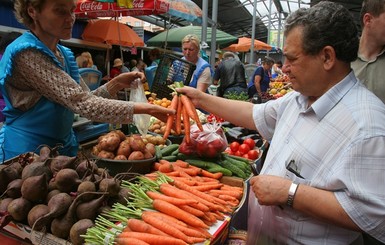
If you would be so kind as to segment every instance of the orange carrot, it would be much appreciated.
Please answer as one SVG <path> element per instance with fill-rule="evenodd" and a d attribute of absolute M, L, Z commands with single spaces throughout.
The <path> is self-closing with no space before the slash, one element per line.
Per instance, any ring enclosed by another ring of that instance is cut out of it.
<path fill-rule="evenodd" d="M 215 179 L 220 179 L 223 175 L 224 174 L 220 172 L 214 173 L 212 173 L 206 170 L 203 170 L 202 168 L 201 175 L 203 176 Z"/>
<path fill-rule="evenodd" d="M 190 166 L 190 164 L 186 162 L 179 159 L 177 160 L 173 163 L 173 164 L 183 168 L 189 168 Z"/>
<path fill-rule="evenodd" d="M 143 211 L 142 214 L 145 213 L 150 213 L 148 214 L 159 219 L 163 220 L 164 222 L 168 222 L 175 223 L 182 226 L 186 226 L 187 228 L 187 224 L 169 215 L 156 211 Z"/>
<path fill-rule="evenodd" d="M 171 164 L 171 162 L 167 160 L 163 159 L 160 159 L 159 162 L 161 164 Z"/>
<path fill-rule="evenodd" d="M 175 180 L 179 180 L 183 182 L 188 185 L 193 186 L 197 184 L 197 180 L 196 182 L 193 178 L 185 176 L 181 177 L 183 176 L 169 176 L 171 179 Z M 179 175 L 184 174 L 180 172 L 179 172 Z"/>
<path fill-rule="evenodd" d="M 210 184 L 195 186 L 192 187 L 196 190 L 198 190 L 204 192 L 216 189 L 218 189 L 224 184 L 218 183 L 214 183 L 216 184 Z"/>
<path fill-rule="evenodd" d="M 201 170 L 196 168 L 187 168 L 181 167 L 179 166 L 174 164 L 174 168 L 175 170 L 184 172 L 191 176 L 195 176 L 200 174 Z"/>
<path fill-rule="evenodd" d="M 174 169 L 173 164 L 169 163 L 168 164 L 164 163 L 166 164 L 160 164 L 159 168 L 158 169 L 159 172 L 165 173 L 169 173 L 174 171 Z"/>
<path fill-rule="evenodd" d="M 117 245 L 150 245 L 150 244 L 141 240 L 134 238 L 129 237 L 125 237 L 123 238 L 116 238 L 115 241 Z"/>
<path fill-rule="evenodd" d="M 180 176 L 180 172 L 178 171 L 172 171 L 174 172 L 164 173 L 164 174 L 170 177 L 179 177 Z"/>
<path fill-rule="evenodd" d="M 185 139 L 187 144 L 189 144 L 191 142 L 190 129 L 190 123 L 188 114 L 185 107 L 183 105 L 182 110 L 183 119 L 185 134 Z"/>
<path fill-rule="evenodd" d="M 177 98 L 178 100 L 176 113 L 175 128 L 176 134 L 179 135 L 181 134 L 181 127 L 182 129 L 181 125 L 182 107 L 182 103 L 180 99 L 180 96 L 176 96 L 179 98 Z"/>
<path fill-rule="evenodd" d="M 187 245 L 187 243 L 180 239 L 172 237 L 166 236 L 157 235 L 145 233 L 135 232 L 123 232 L 116 238 L 116 242 L 120 243 L 121 239 L 130 238 L 134 238 L 148 243 L 152 245 Z M 119 244 L 123 244 L 125 243 L 121 243 Z"/>
<path fill-rule="evenodd" d="M 185 191 L 179 189 L 175 187 L 168 184 L 161 184 L 160 186 L 160 190 L 164 195 L 180 198 L 187 198 L 185 199 L 193 198 L 197 200 L 199 202 L 196 204 L 191 204 L 189 205 L 204 212 L 208 212 L 210 209 L 209 207 L 210 203 L 206 204 L 203 202 L 207 202 L 205 200 L 201 200 L 200 198 Z"/>
<path fill-rule="evenodd" d="M 197 217 L 203 217 L 205 213 L 204 212 L 200 210 L 195 208 L 188 205 L 180 205 L 182 206 L 178 206 L 178 207 L 187 212 L 192 214 Z"/>
<path fill-rule="evenodd" d="M 152 204 L 152 205 L 154 209 L 167 214 L 183 221 L 187 224 L 193 226 L 197 227 L 208 228 L 206 224 L 205 224 L 197 217 L 181 209 L 174 205 L 164 201 L 163 200 L 155 199 Z"/>
<path fill-rule="evenodd" d="M 146 193 L 152 200 L 159 199 L 163 200 L 178 206 L 181 205 L 187 205 L 191 204 L 198 203 L 198 201 L 193 199 L 182 199 L 178 198 L 170 197 L 161 193 L 152 191 L 147 191 Z"/>
<path fill-rule="evenodd" d="M 167 119 L 165 131 L 163 137 L 165 139 L 167 139 L 171 131 L 173 124 L 175 115 L 171 114 L 172 115 L 169 115 Z M 175 95 L 174 96 L 171 102 L 170 109 L 177 109 L 178 97 L 179 96 Z"/>
<path fill-rule="evenodd" d="M 209 177 L 201 176 L 201 180 L 205 182 L 214 182 L 218 183 L 221 182 L 217 179 L 216 179 Z"/>
<path fill-rule="evenodd" d="M 127 229 L 128 227 L 130 231 L 146 233 L 158 235 L 168 236 L 166 233 L 151 225 L 142 220 L 131 218 L 127 220 Z M 124 231 L 129 231 L 125 229 L 124 229 Z"/>
<path fill-rule="evenodd" d="M 185 109 L 188 114 L 189 117 L 193 119 L 196 123 L 201 132 L 203 130 L 202 124 L 199 118 L 198 114 L 194 105 L 191 101 L 186 95 L 182 94 L 181 93 L 180 97 L 182 103 Z"/>
<path fill-rule="evenodd" d="M 180 239 L 188 243 L 190 243 L 190 241 L 188 237 L 182 232 L 180 230 L 176 229 L 171 225 L 160 220 L 153 216 L 152 216 L 148 213 L 142 213 L 141 217 L 146 223 L 150 224 L 156 228 L 173 237 L 176 238 Z M 160 201 L 156 199 L 154 202 Z"/>
<path fill-rule="evenodd" d="M 214 193 L 232 196 L 238 199 L 238 200 L 242 198 L 243 194 L 239 192 L 234 191 L 220 190 L 210 190 L 209 193 Z"/>
<path fill-rule="evenodd" d="M 156 170 L 156 171 L 160 169 L 158 168 L 162 165 L 158 162 L 155 162 L 153 166 L 154 170 Z"/>

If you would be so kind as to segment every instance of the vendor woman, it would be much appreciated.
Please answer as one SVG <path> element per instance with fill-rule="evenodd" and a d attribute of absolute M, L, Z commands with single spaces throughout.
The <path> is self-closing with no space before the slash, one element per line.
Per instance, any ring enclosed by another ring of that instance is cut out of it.
<path fill-rule="evenodd" d="M 91 92 L 81 79 L 72 51 L 59 44 L 60 39 L 70 39 L 75 19 L 74 11 L 76 7 L 76 0 L 57 0 L 53 1 L 41 0 L 14 0 L 15 15 L 19 22 L 30 29 L 8 46 L 0 63 L 0 88 L 5 100 L 6 106 L 4 112 L 6 119 L 0 133 L 0 160 L 6 160 L 23 153 L 36 150 L 40 144 L 45 144 L 51 146 L 62 143 L 60 154 L 71 156 L 77 155 L 78 143 L 72 129 L 73 120 L 76 113 L 93 121 L 113 123 L 132 123 L 133 114 L 141 114 L 146 113 L 165 121 L 167 114 L 173 114 L 175 111 L 147 103 L 137 103 L 115 100 L 118 91 L 129 86 L 132 81 L 138 78 L 144 80 L 144 74 L 139 72 L 123 73 L 106 84 Z"/>

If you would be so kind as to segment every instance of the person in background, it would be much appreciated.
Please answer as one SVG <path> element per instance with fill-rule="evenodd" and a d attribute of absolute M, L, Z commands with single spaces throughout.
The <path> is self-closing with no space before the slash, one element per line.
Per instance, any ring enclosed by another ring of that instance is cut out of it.
<path fill-rule="evenodd" d="M 126 63 L 123 63 L 121 69 L 120 68 L 121 73 L 130 72 L 130 69 L 124 64 Z"/>
<path fill-rule="evenodd" d="M 245 70 L 243 65 L 241 61 L 235 58 L 235 55 L 231 52 L 224 52 L 222 61 L 219 65 L 215 71 L 214 76 L 214 85 L 219 85 L 217 92 L 217 96 L 223 97 L 228 93 L 234 93 L 234 92 L 239 94 L 243 92 L 247 94 L 247 85 L 245 75 Z"/>
<path fill-rule="evenodd" d="M 385 105 L 357 79 L 349 64 L 356 59 L 359 43 L 357 26 L 349 11 L 341 5 L 333 2 L 322 1 L 309 8 L 296 10 L 285 20 L 284 37 L 285 42 L 283 51 L 285 71 L 290 78 L 294 91 L 278 99 L 261 104 L 226 99 L 208 95 L 189 87 L 177 88 L 177 92 L 186 94 L 194 104 L 236 125 L 258 131 L 263 138 L 271 142 L 262 169 L 256 169 L 256 175 L 250 178 L 250 187 L 248 208 L 247 245 L 262 244 L 362 244 L 361 231 L 366 232 L 380 241 L 385 243 L 385 188 L 379 188 L 385 186 Z"/>
<path fill-rule="evenodd" d="M 96 65 L 94 65 L 94 64 L 91 53 L 87 51 L 83 52 L 82 51 L 81 56 L 82 56 L 86 58 L 87 62 L 86 68 L 98 69 Z"/>
<path fill-rule="evenodd" d="M 136 72 L 124 73 L 112 79 L 106 84 L 93 91 L 80 79 L 78 67 L 73 54 L 69 49 L 59 44 L 59 41 L 71 38 L 72 30 L 75 20 L 76 0 L 57 0 L 53 1 L 39 0 L 14 0 L 14 12 L 17 20 L 29 29 L 7 47 L 0 64 L 0 89 L 7 104 L 3 111 L 6 117 L 5 122 L 0 132 L 0 161 L 7 160 L 23 153 L 36 151 L 43 144 L 53 147 L 60 143 L 59 154 L 76 157 L 79 146 L 72 128 L 75 113 L 92 121 L 100 122 L 129 124 L 133 122 L 133 114 L 149 114 L 164 120 L 176 111 L 145 103 L 139 103 L 117 100 L 117 91 L 130 86 L 131 82 L 137 79 L 145 80 L 144 74 Z"/>
<path fill-rule="evenodd" d="M 110 71 L 110 78 L 113 78 L 117 76 L 122 73 L 121 71 L 122 65 L 123 67 L 123 62 L 120 58 L 116 58 L 113 63 L 113 66 Z"/>
<path fill-rule="evenodd" d="M 283 74 L 282 69 L 283 64 L 281 60 L 277 60 L 272 67 L 271 71 L 271 75 L 273 79 L 277 77 L 278 75 L 282 75 Z"/>
<path fill-rule="evenodd" d="M 352 63 L 352 67 L 356 75 L 367 88 L 375 94 L 385 103 L 385 81 L 384 83 L 385 72 L 385 0 L 364 0 L 362 4 L 361 13 L 361 20 L 362 32 L 360 40 L 360 44 L 358 54 L 358 58 Z"/>
<path fill-rule="evenodd" d="M 158 66 L 160 61 L 160 50 L 157 48 L 153 48 L 155 49 L 150 50 L 148 54 L 148 56 L 151 61 L 150 67 L 151 66 Z"/>
<path fill-rule="evenodd" d="M 88 62 L 87 58 L 81 55 L 78 55 L 76 58 L 76 62 L 78 66 L 78 68 L 87 68 Z"/>
<path fill-rule="evenodd" d="M 136 65 L 132 70 L 133 71 L 144 72 L 146 67 L 146 66 L 145 62 L 141 59 L 138 59 Z"/>
<path fill-rule="evenodd" d="M 258 102 L 259 104 L 262 100 L 262 92 L 266 92 L 268 90 L 270 81 L 271 79 L 271 70 L 274 63 L 275 63 L 273 59 L 269 57 L 265 57 L 263 61 L 261 66 L 257 67 L 255 71 L 248 84 L 248 94 L 250 99 L 254 97 L 254 95 L 258 95 Z"/>
<path fill-rule="evenodd" d="M 19 32 L 9 32 L 0 39 L 0 59 L 1 61 L 4 52 L 8 45 L 21 35 L 21 33 Z M 3 113 L 2 110 L 4 109 L 5 105 L 4 99 L 1 93 L 0 94 L 0 122 L 4 122 L 5 118 Z"/>
<path fill-rule="evenodd" d="M 196 35 L 190 34 L 185 36 L 182 40 L 182 46 L 183 58 L 192 63 L 196 65 L 196 68 L 193 74 L 192 79 L 189 86 L 199 89 L 198 90 L 206 92 L 208 87 L 211 85 L 211 81 L 213 76 L 213 71 L 211 68 L 210 64 L 203 59 L 199 56 L 200 50 L 200 40 Z"/>
<path fill-rule="evenodd" d="M 128 67 L 130 70 L 130 71 L 134 71 L 135 68 L 136 70 L 137 60 L 135 59 L 131 59 Z"/>

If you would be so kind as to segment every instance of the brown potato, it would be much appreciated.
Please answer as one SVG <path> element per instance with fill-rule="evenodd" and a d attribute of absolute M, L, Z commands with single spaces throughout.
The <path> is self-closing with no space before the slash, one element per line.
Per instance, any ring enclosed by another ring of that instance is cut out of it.
<path fill-rule="evenodd" d="M 143 160 L 144 158 L 144 154 L 140 151 L 133 151 L 128 158 L 128 160 Z"/>

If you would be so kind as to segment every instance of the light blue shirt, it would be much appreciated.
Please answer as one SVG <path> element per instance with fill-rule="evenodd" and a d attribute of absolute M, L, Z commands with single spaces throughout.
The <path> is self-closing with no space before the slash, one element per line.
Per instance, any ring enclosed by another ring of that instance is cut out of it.
<path fill-rule="evenodd" d="M 292 92 L 277 100 L 254 106 L 253 113 L 255 124 L 262 136 L 272 142 L 264 165 L 261 174 L 280 176 L 291 179 L 295 182 L 312 186 L 316 188 L 333 191 L 337 199 L 345 211 L 360 228 L 385 243 L 385 139 L 385 106 L 376 96 L 362 85 L 351 72 L 348 76 L 328 91 L 309 107 L 307 107 L 307 98 L 296 92 Z M 349 244 L 358 238 L 360 233 L 344 229 L 340 227 L 324 223 L 286 206 L 283 210 L 277 207 L 259 205 L 255 198 L 251 198 L 249 203 L 253 208 L 253 212 L 249 213 L 249 222 L 253 223 L 252 229 L 254 238 L 272 238 L 277 239 L 287 244 Z M 289 160 L 295 160 L 298 170 L 304 179 L 297 177 L 285 168 Z"/>

